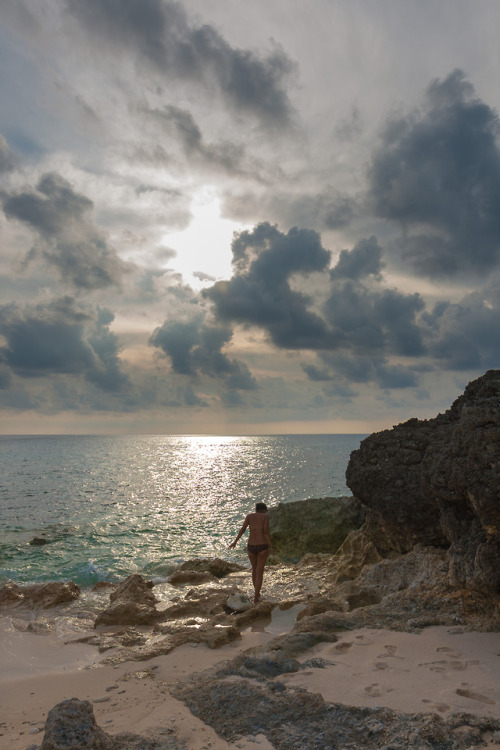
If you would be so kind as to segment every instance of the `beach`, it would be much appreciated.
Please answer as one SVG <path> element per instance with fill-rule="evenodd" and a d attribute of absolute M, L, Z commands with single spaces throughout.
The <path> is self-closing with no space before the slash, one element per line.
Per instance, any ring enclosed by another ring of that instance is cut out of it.
<path fill-rule="evenodd" d="M 212 727 L 193 714 L 185 704 L 173 695 L 175 686 L 190 677 L 211 670 L 246 653 L 261 649 L 293 628 L 294 614 L 277 610 L 274 620 L 254 623 L 242 632 L 241 639 L 213 650 L 204 644 L 187 643 L 166 654 L 144 661 L 129 661 L 111 666 L 102 666 L 103 656 L 88 644 L 62 643 L 61 637 L 23 632 L 4 627 L 1 637 L 2 674 L 0 686 L 1 705 L 0 750 L 24 749 L 41 742 L 48 712 L 56 704 L 71 697 L 91 701 L 98 725 L 111 735 L 127 732 L 158 739 L 169 737 L 193 750 L 220 750 L 276 747 L 263 734 L 240 736 L 234 741 L 225 741 Z M 362 628 L 339 632 L 335 641 L 315 645 L 297 658 L 303 666 L 299 671 L 275 676 L 269 682 L 281 683 L 288 689 L 300 688 L 310 694 L 320 694 L 326 703 L 374 709 L 384 707 L 409 714 L 429 713 L 445 718 L 462 712 L 479 717 L 500 718 L 500 646 L 497 633 L 471 632 L 462 627 L 434 626 L 417 633 L 399 632 L 386 629 Z M 499 731 L 485 734 L 490 748 L 500 748 Z"/>

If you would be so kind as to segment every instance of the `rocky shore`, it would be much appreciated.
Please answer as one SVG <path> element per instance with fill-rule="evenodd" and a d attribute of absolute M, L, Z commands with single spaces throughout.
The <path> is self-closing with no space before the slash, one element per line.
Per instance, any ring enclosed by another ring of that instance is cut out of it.
<path fill-rule="evenodd" d="M 168 719 L 145 734 L 109 733 L 94 718 L 95 705 L 76 688 L 48 713 L 42 743 L 29 745 L 30 750 L 94 749 L 231 748 L 360 748 L 457 750 L 483 746 L 500 747 L 500 715 L 499 644 L 495 639 L 500 627 L 500 371 L 492 370 L 471 384 L 446 412 L 428 420 L 412 420 L 366 438 L 350 460 L 345 477 L 354 497 L 314 499 L 280 506 L 271 513 L 271 531 L 277 555 L 267 567 L 264 586 L 265 600 L 253 607 L 248 597 L 248 571 L 226 560 L 190 560 L 159 585 L 134 574 L 118 585 L 102 584 L 79 610 L 80 590 L 72 583 L 20 587 L 10 582 L 0 590 L 0 615 L 9 622 L 10 633 L 32 634 L 57 631 L 57 621 L 74 611 L 80 632 L 66 633 L 65 648 L 90 648 L 103 676 L 143 662 L 155 710 L 178 710 L 199 732 L 189 739 Z M 0 748 L 28 747 L 8 721 L 0 725 Z M 206 654 L 210 655 L 187 669 L 175 661 L 189 653 Z M 430 697 L 411 694 L 420 679 Z M 272 629 L 280 616 L 282 625 L 278 636 Z M 360 698 L 349 686 L 359 683 Z M 370 655 L 361 663 L 359 653 Z"/>

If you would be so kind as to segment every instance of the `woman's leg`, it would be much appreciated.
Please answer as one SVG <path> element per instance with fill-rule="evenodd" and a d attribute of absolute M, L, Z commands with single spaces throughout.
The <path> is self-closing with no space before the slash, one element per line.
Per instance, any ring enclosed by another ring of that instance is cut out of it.
<path fill-rule="evenodd" d="M 262 585 L 265 564 L 268 556 L 268 550 L 264 550 L 253 556 L 256 558 L 255 565 L 252 562 L 252 577 L 254 585 L 255 594 L 254 599 L 254 603 L 258 602 L 260 598 L 260 593 Z"/>
<path fill-rule="evenodd" d="M 252 566 L 252 582 L 255 590 L 256 576 L 257 556 L 256 554 L 249 551 L 248 552 L 248 556 Z"/>

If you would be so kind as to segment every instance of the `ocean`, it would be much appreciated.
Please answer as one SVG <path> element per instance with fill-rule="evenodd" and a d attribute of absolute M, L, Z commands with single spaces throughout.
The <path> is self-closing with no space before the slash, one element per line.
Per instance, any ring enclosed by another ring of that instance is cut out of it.
<path fill-rule="evenodd" d="M 202 557 L 217 557 L 247 563 L 243 539 L 235 552 L 228 550 L 245 516 L 259 500 L 270 506 L 313 497 L 333 497 L 351 494 L 345 483 L 345 471 L 351 451 L 358 447 L 363 435 L 210 436 L 0 436 L 0 519 L 2 530 L 0 541 L 0 586 L 8 580 L 23 583 L 72 580 L 84 588 L 103 580 L 117 581 L 134 572 L 162 581 L 184 560 Z M 36 537 L 47 539 L 46 545 L 29 544 Z"/>

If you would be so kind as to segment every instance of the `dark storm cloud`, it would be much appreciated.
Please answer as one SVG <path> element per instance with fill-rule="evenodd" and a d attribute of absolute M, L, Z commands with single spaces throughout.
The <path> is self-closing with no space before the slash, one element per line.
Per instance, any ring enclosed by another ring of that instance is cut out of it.
<path fill-rule="evenodd" d="M 150 339 L 150 344 L 162 350 L 170 360 L 174 371 L 179 374 L 192 376 L 207 375 L 223 379 L 227 388 L 242 390 L 251 390 L 257 388 L 257 383 L 245 364 L 229 358 L 221 349 L 231 340 L 232 332 L 230 327 L 208 325 L 198 317 L 188 322 L 166 322 L 160 327 L 156 329 Z"/>
<path fill-rule="evenodd" d="M 303 369 L 311 380 L 318 382 L 325 382 L 332 381 L 345 384 L 354 383 L 364 384 L 374 382 L 383 389 L 400 389 L 418 386 L 418 379 L 416 373 L 410 368 L 399 364 L 391 365 L 384 357 L 355 354 L 321 352 L 319 356 L 321 361 L 321 366 L 311 365 L 304 365 Z"/>
<path fill-rule="evenodd" d="M 400 247 L 400 254 L 422 275 L 446 277 L 471 272 L 484 273 L 498 265 L 500 257 L 500 151 L 498 146 L 499 124 L 497 112 L 474 96 L 474 88 L 457 69 L 443 81 L 435 80 L 429 87 L 423 109 L 403 117 L 390 119 L 381 142 L 374 155 L 369 175 L 371 200 L 377 215 L 400 224 L 404 231 Z"/>
<path fill-rule="evenodd" d="M 291 115 L 291 106 L 283 84 L 294 66 L 288 58 L 278 47 L 265 57 L 260 57 L 251 51 L 233 48 L 212 25 L 194 26 L 180 3 L 157 0 L 94 0 L 91 4 L 85 0 L 66 0 L 66 6 L 93 35 L 154 67 L 160 73 L 218 89 L 229 103 L 238 110 L 253 114 L 270 124 L 282 125 L 289 122 Z"/>
<path fill-rule="evenodd" d="M 441 302 L 431 312 L 423 316 L 424 321 L 429 327 L 427 332 L 430 353 L 439 366 L 452 370 L 483 370 L 497 367 L 500 359 L 500 285 L 493 284 L 469 295 L 459 303 Z"/>
<path fill-rule="evenodd" d="M 383 251 L 378 242 L 376 237 L 373 236 L 368 239 L 363 239 L 357 243 L 355 247 L 350 251 L 346 250 L 342 250 L 336 266 L 331 272 L 331 279 L 345 278 L 350 279 L 359 279 L 369 275 L 380 277 L 380 274 L 385 265 L 381 260 Z"/>
<path fill-rule="evenodd" d="M 290 288 L 290 277 L 325 271 L 330 261 L 330 253 L 322 247 L 319 235 L 311 230 L 293 228 L 285 235 L 274 226 L 264 223 L 256 226 L 252 232 L 242 232 L 233 240 L 232 247 L 235 274 L 231 280 L 218 282 L 203 294 L 214 303 L 218 318 L 222 321 L 260 327 L 267 331 L 274 343 L 280 347 L 296 349 L 305 348 L 316 348 L 325 344 L 329 337 L 327 326 L 320 316 L 309 309 L 311 301 L 307 296 Z"/>
<path fill-rule="evenodd" d="M 406 295 L 392 289 L 374 290 L 359 283 L 348 280 L 340 284 L 334 285 L 332 293 L 325 307 L 325 314 L 331 326 L 342 334 L 343 348 L 356 351 L 364 351 L 368 353 L 380 352 L 405 356 L 421 356 L 426 352 L 417 315 L 424 309 L 425 305 L 419 294 Z"/>
<path fill-rule="evenodd" d="M 7 341 L 0 349 L 0 359 L 12 372 L 24 378 L 48 376 L 57 374 L 80 375 L 104 391 L 117 391 L 128 381 L 121 371 L 118 356 L 118 339 L 108 328 L 114 316 L 108 311 L 98 309 L 97 313 L 78 307 L 71 298 L 66 297 L 49 303 L 23 308 L 14 304 L 0 308 L 0 333 Z"/>
<path fill-rule="evenodd" d="M 93 225 L 91 215 L 93 204 L 89 199 L 73 190 L 69 182 L 55 172 L 43 175 L 35 188 L 12 194 L 3 193 L 1 197 L 5 214 L 8 218 L 17 220 L 29 226 L 38 233 L 40 240 L 33 248 L 29 257 L 33 257 L 39 254 L 52 266 L 56 268 L 63 280 L 82 290 L 102 289 L 118 283 L 127 267 L 118 257 L 108 244 L 103 233 Z"/>
<path fill-rule="evenodd" d="M 252 232 L 246 231 L 236 236 L 232 243 L 234 275 L 231 280 L 219 282 L 202 293 L 214 303 L 217 316 L 223 322 L 254 326 L 266 331 L 278 348 L 357 352 L 383 355 L 422 356 L 425 350 L 418 316 L 426 306 L 418 294 L 405 294 L 381 286 L 382 251 L 375 237 L 362 240 L 350 251 L 343 251 L 336 266 L 329 271 L 330 253 L 322 247 L 319 235 L 315 231 L 294 229 L 285 234 L 269 224 L 259 224 Z M 296 280 L 313 272 L 328 274 L 330 282 L 330 295 L 321 308 L 315 299 L 291 288 L 291 276 Z M 321 370 L 309 374 L 315 379 L 321 379 Z"/>

